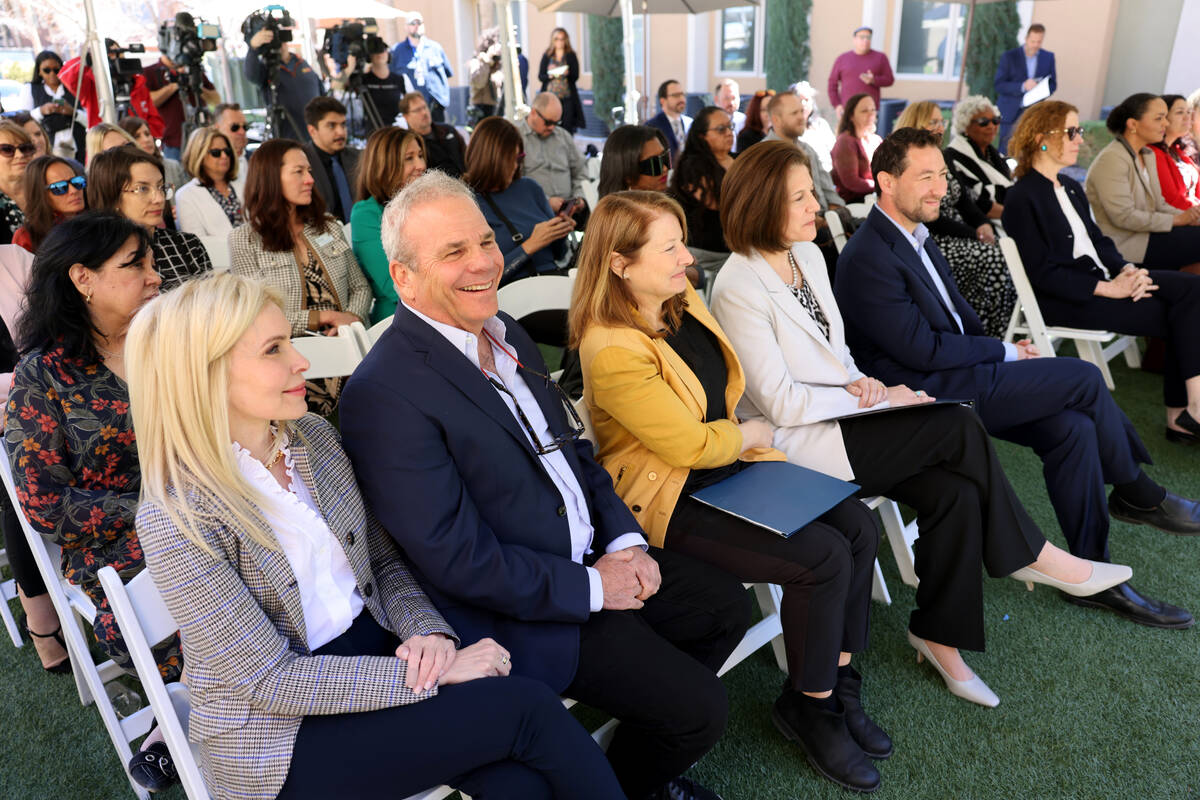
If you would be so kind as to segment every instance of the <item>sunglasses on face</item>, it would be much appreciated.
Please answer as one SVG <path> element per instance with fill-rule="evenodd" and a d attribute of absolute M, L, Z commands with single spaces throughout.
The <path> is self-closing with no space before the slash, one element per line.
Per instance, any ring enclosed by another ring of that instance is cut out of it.
<path fill-rule="evenodd" d="M 61 70 L 61 66 L 44 66 L 39 70 L 43 74 L 56 74 Z"/>
<path fill-rule="evenodd" d="M 223 155 L 233 158 L 233 153 L 232 148 L 227 147 L 225 148 L 212 148 L 207 151 L 209 156 L 215 158 L 219 158 Z"/>
<path fill-rule="evenodd" d="M 561 119 L 550 119 L 536 109 L 532 109 L 547 127 L 553 127 L 561 123 Z"/>
<path fill-rule="evenodd" d="M 1053 135 L 1059 133 L 1065 133 L 1068 140 L 1074 141 L 1074 140 L 1082 138 L 1084 130 L 1081 126 L 1074 126 L 1063 129 L 1058 129 L 1047 132 L 1047 135 Z"/>
<path fill-rule="evenodd" d="M 246 125 L 239 123 L 234 123 L 228 126 L 231 133 L 236 133 L 241 131 L 246 128 Z"/>
<path fill-rule="evenodd" d="M 11 159 L 19 152 L 22 156 L 33 156 L 36 151 L 36 146 L 31 143 L 23 143 L 19 145 L 5 144 L 0 144 L 0 157 Z"/>
<path fill-rule="evenodd" d="M 658 177 L 666 173 L 669 168 L 669 159 L 665 153 L 660 153 L 638 162 L 639 173 L 643 175 L 654 177 Z"/>
<path fill-rule="evenodd" d="M 986 117 L 973 119 L 972 123 L 980 127 L 986 127 L 990 125 L 1000 125 L 1002 121 L 1001 117 L 997 116 L 998 117 Z"/>
<path fill-rule="evenodd" d="M 85 190 L 87 184 L 85 176 L 76 176 L 68 180 L 64 180 L 56 181 L 46 185 L 46 190 L 56 196 L 62 196 L 67 194 L 72 187 L 81 192 Z"/>

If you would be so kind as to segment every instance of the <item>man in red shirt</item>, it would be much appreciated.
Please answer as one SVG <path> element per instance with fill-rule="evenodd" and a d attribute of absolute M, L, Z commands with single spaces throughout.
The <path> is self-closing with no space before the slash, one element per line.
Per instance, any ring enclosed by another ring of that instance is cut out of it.
<path fill-rule="evenodd" d="M 871 49 L 872 31 L 871 27 L 861 26 L 853 32 L 853 49 L 838 56 L 834 63 L 828 82 L 828 94 L 831 102 L 836 108 L 837 118 L 841 119 L 844 101 L 856 94 L 865 93 L 872 97 L 877 109 L 880 102 L 880 88 L 890 86 L 894 83 L 894 75 L 886 54 Z"/>
<path fill-rule="evenodd" d="M 179 93 L 180 89 L 178 67 L 165 55 L 160 55 L 159 62 L 145 68 L 142 72 L 152 100 L 164 122 L 165 128 L 162 137 L 162 149 L 164 157 L 179 160 L 182 146 L 182 134 L 185 115 L 185 109 Z M 202 92 L 199 98 L 188 98 L 193 108 L 199 105 L 217 105 L 222 101 L 207 76 L 202 75 Z"/>

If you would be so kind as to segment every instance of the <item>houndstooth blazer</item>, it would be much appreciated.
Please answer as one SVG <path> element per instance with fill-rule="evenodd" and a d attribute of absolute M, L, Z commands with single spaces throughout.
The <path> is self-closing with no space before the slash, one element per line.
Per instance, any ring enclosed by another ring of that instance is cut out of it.
<path fill-rule="evenodd" d="M 152 577 L 180 628 L 192 706 L 189 737 L 200 746 L 202 771 L 214 800 L 276 797 L 288 774 L 296 734 L 305 715 L 364 712 L 432 698 L 438 691 L 414 692 L 405 687 L 406 662 L 396 658 L 312 656 L 309 650 L 297 582 L 285 554 L 262 547 L 241 531 L 226 525 L 212 502 L 199 492 L 188 500 L 208 520 L 202 526 L 204 539 L 215 554 L 207 554 L 184 535 L 157 504 L 143 503 L 137 517 L 137 530 Z M 393 540 L 367 512 L 337 432 L 324 420 L 310 413 L 296 422 L 291 447 L 294 463 L 350 561 L 367 612 L 402 641 L 419 634 L 454 634 L 409 573 Z"/>
<path fill-rule="evenodd" d="M 228 236 L 233 273 L 261 280 L 279 290 L 284 298 L 284 312 L 292 328 L 292 337 L 301 336 L 310 328 L 303 272 L 292 250 L 273 252 L 264 249 L 261 238 L 248 223 L 232 229 Z M 347 241 L 341 223 L 330 216 L 324 234 L 306 224 L 303 234 L 309 247 L 313 250 L 337 297 L 341 310 L 355 315 L 367 322 L 373 298 L 370 286 Z"/>

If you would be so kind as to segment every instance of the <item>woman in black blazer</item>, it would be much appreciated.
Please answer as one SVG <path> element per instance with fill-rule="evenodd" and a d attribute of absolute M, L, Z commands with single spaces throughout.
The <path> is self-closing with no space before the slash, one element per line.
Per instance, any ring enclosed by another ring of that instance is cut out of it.
<path fill-rule="evenodd" d="M 1164 337 L 1167 351 L 1164 378 L 1164 399 L 1167 414 L 1166 436 L 1169 441 L 1195 443 L 1200 436 L 1200 276 L 1165 270 L 1146 270 L 1129 263 L 1093 221 L 1083 187 L 1058 171 L 1075 163 L 1082 138 L 1077 109 L 1064 102 L 1052 101 L 1039 104 L 1025 112 L 1009 145 L 1009 152 L 1018 158 L 1017 183 L 1007 191 L 1003 217 L 1004 228 L 1015 241 L 1047 325 L 1108 330 L 1125 334 Z"/>
<path fill-rule="evenodd" d="M 572 48 L 567 31 L 558 26 L 552 32 L 551 43 L 542 56 L 539 67 L 538 76 L 541 82 L 540 92 L 551 92 L 559 98 L 563 107 L 561 126 L 573 135 L 586 124 L 582 105 L 576 85 L 580 72 L 577 55 Z"/>

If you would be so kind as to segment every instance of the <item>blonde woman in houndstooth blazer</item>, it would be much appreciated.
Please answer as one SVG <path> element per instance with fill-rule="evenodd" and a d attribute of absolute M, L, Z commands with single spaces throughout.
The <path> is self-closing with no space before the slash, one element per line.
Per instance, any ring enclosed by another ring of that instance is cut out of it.
<path fill-rule="evenodd" d="M 129 387 L 145 481 L 136 525 L 151 574 L 182 631 L 191 697 L 190 738 L 199 745 L 205 782 L 215 800 L 250 798 L 401 797 L 446 782 L 477 796 L 515 798 L 622 798 L 603 753 L 541 682 L 512 676 L 509 651 L 489 638 L 457 650 L 458 638 L 417 585 L 392 540 L 366 511 L 338 434 L 327 422 L 305 412 L 303 372 L 309 365 L 294 349 L 278 296 L 261 284 L 232 274 L 217 274 L 165 295 L 140 313 L 128 336 Z"/>

